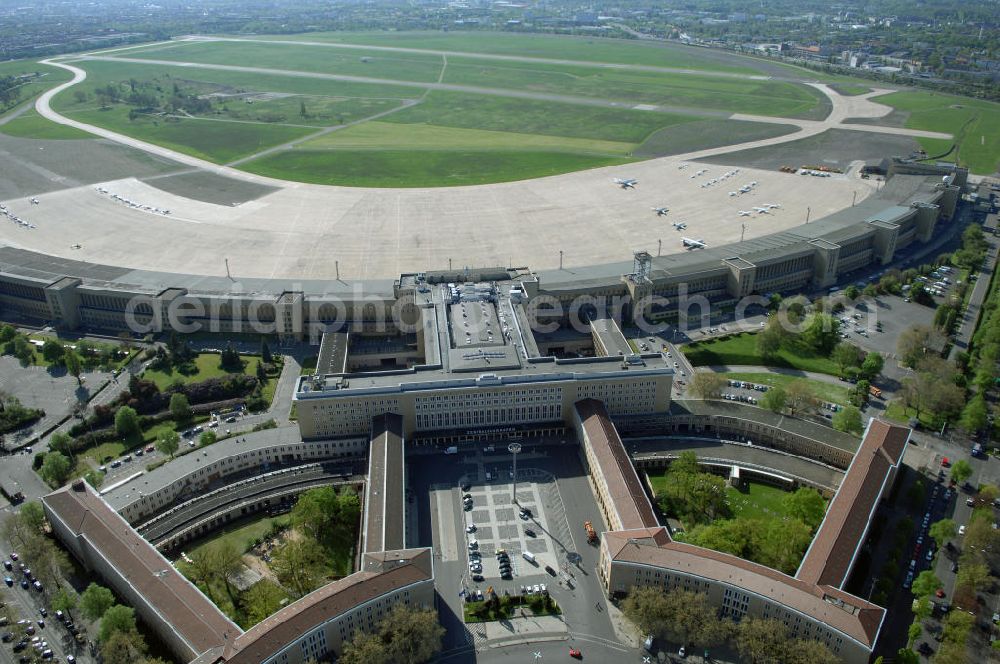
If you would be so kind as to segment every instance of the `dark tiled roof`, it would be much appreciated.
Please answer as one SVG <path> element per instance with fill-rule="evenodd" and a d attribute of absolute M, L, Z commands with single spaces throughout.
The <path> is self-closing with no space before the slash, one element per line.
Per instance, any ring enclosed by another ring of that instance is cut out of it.
<path fill-rule="evenodd" d="M 369 472 L 367 485 L 365 511 L 365 552 L 372 552 L 404 549 L 404 503 L 403 486 L 404 464 L 404 445 L 401 415 L 387 414 L 373 418 L 369 459 Z"/>
<path fill-rule="evenodd" d="M 384 553 L 371 557 L 366 555 L 363 570 L 326 585 L 278 611 L 256 625 L 236 640 L 234 653 L 225 660 L 232 664 L 259 664 L 302 636 L 324 623 L 339 616 L 361 604 L 423 581 L 433 580 L 429 548 Z"/>
<path fill-rule="evenodd" d="M 576 412 L 588 437 L 595 456 L 600 467 L 599 471 L 605 480 L 612 503 L 611 508 L 616 511 L 624 529 L 630 529 L 658 526 L 658 521 L 648 497 L 619 436 L 602 402 L 594 399 L 585 399 L 575 403 Z"/>
<path fill-rule="evenodd" d="M 606 533 L 604 537 L 613 561 L 656 567 L 694 576 L 739 588 L 811 617 L 869 647 L 874 646 L 885 612 L 883 608 L 834 588 L 807 583 L 762 565 L 728 554 L 670 540 L 664 528 Z"/>
<path fill-rule="evenodd" d="M 899 465 L 910 433 L 908 428 L 889 424 L 881 420 L 871 419 L 861 445 L 838 491 L 828 509 L 820 528 L 798 570 L 796 577 L 809 583 L 842 587 L 855 555 L 863 540 L 878 502 L 894 469 Z"/>
<path fill-rule="evenodd" d="M 124 576 L 135 591 L 145 598 L 155 611 L 166 619 L 180 638 L 189 646 L 191 658 L 215 648 L 223 649 L 243 631 L 225 616 L 215 605 L 187 580 L 149 543 L 141 537 L 83 481 L 45 496 L 42 500 L 52 516 L 60 521 L 79 539 L 85 541 L 86 556 L 100 556 Z"/>

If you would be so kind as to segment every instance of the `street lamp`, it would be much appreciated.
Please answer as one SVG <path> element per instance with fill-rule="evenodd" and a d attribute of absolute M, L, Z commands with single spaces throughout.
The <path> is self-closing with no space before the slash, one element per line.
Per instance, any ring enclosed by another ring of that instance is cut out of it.
<path fill-rule="evenodd" d="M 512 498 L 512 504 L 517 504 L 516 490 L 517 482 L 517 465 L 516 467 L 517 454 L 521 451 L 522 447 L 520 443 L 513 442 L 508 445 L 508 451 L 512 453 L 513 457 L 513 475 Z"/>

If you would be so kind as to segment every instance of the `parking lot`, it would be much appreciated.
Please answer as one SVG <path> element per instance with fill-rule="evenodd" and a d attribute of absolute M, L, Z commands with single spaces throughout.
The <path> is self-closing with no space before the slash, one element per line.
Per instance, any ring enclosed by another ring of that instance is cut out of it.
<path fill-rule="evenodd" d="M 460 487 L 466 539 L 466 548 L 471 580 L 475 583 L 513 580 L 518 578 L 543 572 L 555 577 L 560 564 L 551 533 L 569 530 L 554 485 L 554 479 L 543 471 L 532 468 L 518 470 L 517 503 L 513 503 L 513 471 L 509 466 L 501 469 L 495 467 L 489 478 L 465 478 Z M 554 501 L 543 500 L 542 492 L 553 494 Z M 520 584 L 513 584 L 519 592 Z"/>
<path fill-rule="evenodd" d="M 511 458 L 505 443 L 460 450 L 456 455 L 415 455 L 407 458 L 407 484 L 413 498 L 407 505 L 407 546 L 433 546 L 439 557 L 435 562 L 436 584 L 440 597 L 439 616 L 447 631 L 445 649 L 475 647 L 481 657 L 500 639 L 506 644 L 518 639 L 525 641 L 525 631 L 532 633 L 531 640 L 566 639 L 578 644 L 617 644 L 620 640 L 609 619 L 607 604 L 596 573 L 599 549 L 588 544 L 583 524 L 590 520 L 599 533 L 606 529 L 580 462 L 576 444 L 536 446 L 527 443 L 518 458 L 518 502 L 532 511 L 526 520 L 519 517 L 519 507 L 512 503 Z M 464 600 L 491 587 L 499 594 L 531 594 L 543 585 L 564 612 L 561 617 L 537 624 L 531 619 L 518 624 L 517 633 L 503 629 L 501 636 L 463 622 Z M 481 582 L 469 566 L 468 541 L 475 537 L 482 562 Z M 496 550 L 505 548 L 510 565 L 510 579 L 501 578 Z M 464 510 L 464 494 L 472 496 L 472 509 Z M 522 556 L 526 551 L 535 555 L 537 567 Z M 474 533 L 465 532 L 470 523 L 477 525 Z M 555 576 L 545 570 L 546 564 L 554 570 Z M 526 529 L 535 532 L 535 538 L 525 533 Z"/>

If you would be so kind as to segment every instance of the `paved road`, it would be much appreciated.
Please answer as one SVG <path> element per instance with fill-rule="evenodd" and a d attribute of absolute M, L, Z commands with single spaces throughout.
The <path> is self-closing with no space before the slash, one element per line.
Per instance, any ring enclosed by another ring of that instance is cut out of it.
<path fill-rule="evenodd" d="M 742 373 L 772 373 L 791 376 L 799 378 L 805 378 L 835 385 L 844 386 L 842 381 L 837 377 L 826 374 L 795 369 L 757 365 L 714 365 L 712 366 L 701 366 L 696 369 L 699 371 L 709 371 L 719 373 L 737 372 Z"/>
<path fill-rule="evenodd" d="M 986 259 L 983 267 L 979 270 L 977 280 L 970 296 L 968 304 L 960 320 L 958 332 L 955 336 L 949 359 L 955 359 L 958 354 L 967 350 L 978 323 L 982 306 L 988 293 L 991 281 L 991 277 L 996 267 L 1000 242 L 992 233 L 986 233 L 985 238 L 987 245 Z"/>
<path fill-rule="evenodd" d="M 693 451 L 701 458 L 708 458 L 728 460 L 738 463 L 772 469 L 778 474 L 783 474 L 808 481 L 832 489 L 839 487 L 845 473 L 841 470 L 800 457 L 759 446 L 750 446 L 724 443 L 716 439 L 672 438 L 627 438 L 624 442 L 627 450 L 636 462 L 666 457 L 674 457 L 685 451 Z"/>

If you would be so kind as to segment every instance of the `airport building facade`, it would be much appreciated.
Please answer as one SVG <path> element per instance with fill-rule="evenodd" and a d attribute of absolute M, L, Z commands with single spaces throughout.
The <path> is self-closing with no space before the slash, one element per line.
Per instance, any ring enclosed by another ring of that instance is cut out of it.
<path fill-rule="evenodd" d="M 565 323 L 586 296 L 602 301 L 620 297 L 637 304 L 654 295 L 660 300 L 648 306 L 626 305 L 626 314 L 668 321 L 702 316 L 701 306 L 732 307 L 743 296 L 826 288 L 837 285 L 851 272 L 871 266 L 888 265 L 912 244 L 926 243 L 951 222 L 968 173 L 963 169 L 897 163 L 881 191 L 856 205 L 792 229 L 735 244 L 655 257 L 638 251 L 635 261 L 573 269 L 534 271 L 528 268 L 481 268 L 421 273 L 423 284 L 491 282 L 513 285 L 526 303 L 540 297 L 561 307 L 559 322 Z M 357 284 L 328 280 L 244 279 L 238 284 L 227 278 L 151 272 L 58 259 L 8 246 L 0 248 L 0 305 L 5 313 L 74 330 L 150 332 L 179 331 L 257 332 L 298 340 L 330 330 L 384 331 L 386 321 L 399 323 L 415 316 L 413 297 L 417 275 L 406 274 L 395 280 L 372 280 Z"/>

